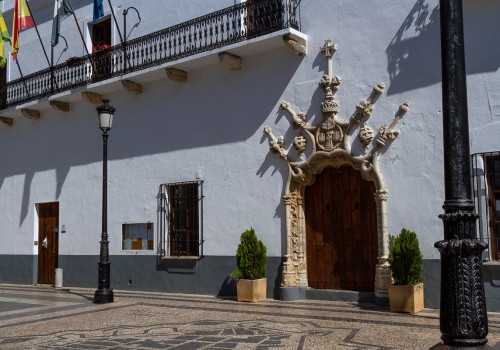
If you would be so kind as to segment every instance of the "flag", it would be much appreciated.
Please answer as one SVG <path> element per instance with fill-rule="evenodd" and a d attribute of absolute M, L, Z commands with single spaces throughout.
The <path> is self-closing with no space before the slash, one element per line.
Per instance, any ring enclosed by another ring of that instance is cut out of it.
<path fill-rule="evenodd" d="M 26 0 L 15 0 L 14 5 L 12 39 L 11 53 L 14 60 L 17 60 L 17 53 L 19 50 L 19 32 L 22 30 L 33 27 L 34 23 L 26 3 Z"/>
<path fill-rule="evenodd" d="M 60 31 L 60 26 L 62 21 L 66 18 L 74 13 L 70 0 L 55 0 L 54 13 L 52 30 L 52 34 L 51 43 L 53 47 L 57 45 L 59 41 Z"/>
<path fill-rule="evenodd" d="M 2 12 L 0 10 L 0 68 L 1 68 L 5 67 L 7 60 L 6 61 L 6 56 L 4 51 L 4 47 L 5 41 L 9 41 L 10 37 L 4 20 Z"/>
<path fill-rule="evenodd" d="M 103 4 L 103 0 L 94 0 L 93 15 L 93 20 L 94 22 L 101 17 L 104 16 Z"/>

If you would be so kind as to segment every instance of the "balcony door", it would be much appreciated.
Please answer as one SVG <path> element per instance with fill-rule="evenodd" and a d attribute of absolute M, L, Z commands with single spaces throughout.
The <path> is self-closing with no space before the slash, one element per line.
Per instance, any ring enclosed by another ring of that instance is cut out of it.
<path fill-rule="evenodd" d="M 111 18 L 109 17 L 99 21 L 91 26 L 92 46 L 92 51 L 94 55 L 92 62 L 92 70 L 93 74 L 92 76 L 93 80 L 101 80 L 110 78 L 112 68 L 111 65 L 111 53 L 108 51 L 103 51 L 107 48 L 111 47 Z M 102 53 L 98 53 L 102 50 Z"/>

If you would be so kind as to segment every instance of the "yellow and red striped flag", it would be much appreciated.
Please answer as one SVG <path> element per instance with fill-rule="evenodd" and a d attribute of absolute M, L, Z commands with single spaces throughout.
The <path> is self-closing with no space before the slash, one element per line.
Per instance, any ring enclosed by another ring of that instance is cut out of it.
<path fill-rule="evenodd" d="M 15 0 L 14 7 L 13 21 L 12 40 L 11 54 L 12 54 L 14 60 L 17 60 L 17 53 L 19 50 L 19 32 L 22 30 L 33 27 L 34 23 L 27 5 L 25 0 Z"/>

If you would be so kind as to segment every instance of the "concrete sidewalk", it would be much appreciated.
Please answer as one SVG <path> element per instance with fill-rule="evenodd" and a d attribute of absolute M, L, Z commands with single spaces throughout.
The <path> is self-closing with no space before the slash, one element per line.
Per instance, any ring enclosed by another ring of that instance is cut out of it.
<path fill-rule="evenodd" d="M 92 303 L 94 290 L 8 285 L 0 285 L 0 349 L 235 349 L 429 349 L 439 343 L 439 311 L 427 309 L 417 315 L 396 314 L 370 304 L 362 305 L 355 303 L 323 301 L 302 301 L 286 302 L 270 300 L 256 304 L 240 303 L 208 296 L 120 291 L 115 291 L 115 303 L 98 306 Z M 489 324 L 488 349 L 500 349 L 500 313 L 489 313 Z"/>

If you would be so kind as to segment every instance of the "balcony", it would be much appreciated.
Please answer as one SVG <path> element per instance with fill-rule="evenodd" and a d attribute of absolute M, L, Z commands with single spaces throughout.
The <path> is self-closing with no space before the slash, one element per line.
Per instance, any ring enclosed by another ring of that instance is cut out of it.
<path fill-rule="evenodd" d="M 2 101 L 1 112 L 3 120 L 25 115 L 22 110 L 34 105 L 43 110 L 52 101 L 73 102 L 79 99 L 75 93 L 85 91 L 101 94 L 117 91 L 126 82 L 139 85 L 165 76 L 164 68 L 167 68 L 167 76 L 174 80 L 183 79 L 182 75 L 186 70 L 195 69 L 222 61 L 225 56 L 229 59 L 250 54 L 254 54 L 280 46 L 288 45 L 299 54 L 305 54 L 306 38 L 299 30 L 299 8 L 300 0 L 266 0 L 257 2 L 244 2 L 129 41 L 50 67 L 7 83 L 0 91 Z"/>

